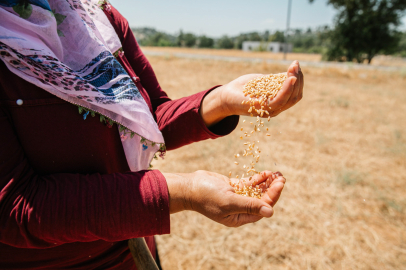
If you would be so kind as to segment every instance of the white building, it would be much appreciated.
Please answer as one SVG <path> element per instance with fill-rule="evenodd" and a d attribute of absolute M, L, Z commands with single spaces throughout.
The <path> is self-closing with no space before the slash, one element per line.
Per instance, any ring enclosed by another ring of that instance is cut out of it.
<path fill-rule="evenodd" d="M 287 47 L 287 52 L 292 52 L 293 46 L 293 45 L 289 43 L 287 44 L 279 42 L 270 42 L 250 41 L 244 41 L 242 44 L 242 50 L 245 51 L 270 51 L 274 53 L 284 52 L 284 48 L 286 44 Z"/>

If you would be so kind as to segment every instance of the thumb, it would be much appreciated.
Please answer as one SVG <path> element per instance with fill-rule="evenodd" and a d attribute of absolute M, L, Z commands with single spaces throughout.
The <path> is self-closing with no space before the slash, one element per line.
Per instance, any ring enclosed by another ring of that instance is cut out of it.
<path fill-rule="evenodd" d="M 233 194 L 232 198 L 232 202 L 231 204 L 233 208 L 232 210 L 233 214 L 239 214 L 244 213 L 242 214 L 257 215 L 263 217 L 270 217 L 272 216 L 274 212 L 272 207 L 268 204 L 262 200 L 256 198 L 241 196 L 242 195 Z"/>

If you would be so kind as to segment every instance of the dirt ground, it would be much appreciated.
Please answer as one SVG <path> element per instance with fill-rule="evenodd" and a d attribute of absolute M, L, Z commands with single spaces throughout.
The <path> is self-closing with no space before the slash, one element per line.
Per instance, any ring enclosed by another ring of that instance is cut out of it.
<path fill-rule="evenodd" d="M 182 212 L 171 216 L 171 234 L 157 237 L 160 256 L 165 270 L 174 269 L 406 269 L 406 73 L 312 68 L 303 68 L 305 79 L 304 97 L 300 103 L 267 123 L 272 137 L 260 137 L 262 154 L 258 169 L 280 170 L 288 180 L 280 200 L 275 207 L 275 215 L 271 218 L 238 228 L 227 228 L 193 212 Z M 246 63 L 235 63 L 207 60 L 182 59 L 170 57 L 149 57 L 163 89 L 173 98 L 178 98 L 204 90 L 218 84 L 224 84 L 241 75 L 249 73 L 278 73 L 286 70 L 286 66 Z M 239 137 L 241 132 L 238 127 L 233 133 L 223 138 L 196 143 L 167 153 L 166 160 L 153 161 L 154 168 L 167 172 L 191 172 L 202 169 L 225 174 L 236 169 L 234 154 L 243 151 L 243 146 Z"/>

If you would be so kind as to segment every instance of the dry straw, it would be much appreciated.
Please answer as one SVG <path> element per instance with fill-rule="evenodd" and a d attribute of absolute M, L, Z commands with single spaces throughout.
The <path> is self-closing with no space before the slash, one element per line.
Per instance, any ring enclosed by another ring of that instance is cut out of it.
<path fill-rule="evenodd" d="M 171 234 L 157 236 L 159 254 L 163 268 L 167 270 L 195 269 L 200 270 L 245 270 L 344 269 L 396 270 L 406 268 L 406 191 L 404 187 L 406 171 L 406 125 L 402 121 L 406 107 L 406 74 L 357 69 L 347 66 L 341 70 L 323 67 L 302 67 L 305 73 L 305 98 L 285 113 L 280 114 L 270 122 L 269 133 L 272 137 L 266 137 L 262 126 L 260 136 L 262 154 L 257 169 L 274 168 L 280 170 L 288 180 L 276 207 L 274 217 L 236 228 L 229 228 L 217 223 L 194 211 L 184 211 L 171 216 Z M 276 73 L 286 67 L 281 65 L 209 60 L 198 60 L 149 56 L 162 88 L 173 98 L 180 98 L 210 87 L 217 82 L 228 82 L 242 74 L 253 73 Z M 168 159 L 156 161 L 153 166 L 161 171 L 174 171 L 185 174 L 201 169 L 228 175 L 231 165 L 234 178 L 237 169 L 246 163 L 239 147 L 229 147 L 242 142 L 240 128 L 253 120 L 243 116 L 236 132 L 213 141 L 204 141 L 171 151 Z M 338 98 L 347 99 L 350 105 L 344 108 L 331 103 Z M 353 183 L 343 182 L 350 171 L 359 174 Z M 237 151 L 240 155 L 240 166 L 233 165 Z M 224 54 L 229 52 L 211 50 L 206 53 Z M 307 60 L 296 54 L 291 54 L 301 60 Z M 223 160 L 230 160 L 226 166 Z"/>

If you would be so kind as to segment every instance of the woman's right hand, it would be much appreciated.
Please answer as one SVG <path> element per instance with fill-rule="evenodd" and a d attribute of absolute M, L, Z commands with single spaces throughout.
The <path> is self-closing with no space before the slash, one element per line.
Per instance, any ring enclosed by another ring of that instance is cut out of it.
<path fill-rule="evenodd" d="M 264 74 L 246 74 L 222 86 L 216 88 L 205 96 L 201 105 L 199 112 L 204 122 L 207 127 L 217 123 L 226 117 L 233 115 L 252 115 L 248 111 L 252 105 L 249 103 L 250 97 L 245 95 L 243 91 L 246 84 L 251 80 L 266 75 Z M 267 105 L 265 108 L 269 113 L 262 116 L 266 118 L 269 116 L 274 117 L 293 106 L 302 99 L 304 84 L 304 77 L 298 61 L 294 61 L 287 70 L 287 78 L 283 84 L 282 88 L 274 98 L 268 100 Z M 257 110 L 261 107 L 257 100 L 256 105 Z M 252 116 L 258 116 L 255 111 Z M 247 102 L 242 105 L 242 101 Z"/>
<path fill-rule="evenodd" d="M 273 207 L 278 200 L 284 186 L 285 179 L 280 172 L 274 173 L 269 171 L 265 171 L 253 177 L 250 182 L 255 185 L 262 183 L 264 193 L 261 199 L 242 196 L 236 194 L 230 184 L 229 178 L 219 174 L 205 171 L 199 171 L 189 174 L 164 174 L 168 184 L 170 200 L 170 212 L 175 213 L 184 210 L 194 210 L 217 222 L 230 227 L 237 227 L 249 223 L 255 222 L 265 217 L 271 217 L 273 214 Z M 236 179 L 231 179 L 232 182 Z"/>

